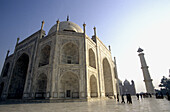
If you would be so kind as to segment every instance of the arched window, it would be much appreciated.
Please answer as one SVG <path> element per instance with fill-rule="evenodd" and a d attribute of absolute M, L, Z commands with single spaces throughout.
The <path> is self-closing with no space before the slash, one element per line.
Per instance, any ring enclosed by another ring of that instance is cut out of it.
<path fill-rule="evenodd" d="M 25 83 L 27 74 L 28 67 L 29 61 L 29 57 L 28 55 L 24 53 L 25 54 L 22 54 L 16 62 L 14 68 L 10 84 L 8 94 L 8 98 L 17 99 L 21 99 L 23 95 Z"/>
<path fill-rule="evenodd" d="M 42 49 L 41 50 L 40 59 L 39 64 L 39 68 L 40 66 L 44 66 L 48 64 L 49 64 L 50 52 L 51 47 L 48 45 L 47 45 Z"/>
<path fill-rule="evenodd" d="M 79 80 L 76 74 L 75 74 L 71 72 L 68 72 L 64 73 L 60 79 L 59 90 L 59 97 L 68 98 L 78 98 L 79 96 Z"/>
<path fill-rule="evenodd" d="M 92 66 L 90 67 L 96 68 L 96 62 L 95 55 L 92 49 L 89 49 L 89 66 Z"/>
<path fill-rule="evenodd" d="M 67 43 L 67 44 L 63 46 L 61 53 L 61 63 L 64 64 L 79 64 L 79 50 L 77 46 L 77 45 L 74 44 L 70 42 L 71 43 Z"/>
<path fill-rule="evenodd" d="M 97 81 L 95 76 L 93 74 L 90 78 L 90 87 L 91 97 L 98 97 L 97 85 Z"/>
<path fill-rule="evenodd" d="M 103 62 L 103 71 L 104 79 L 105 93 L 106 96 L 113 96 L 113 85 L 111 72 L 111 68 L 109 63 L 106 57 L 105 59 L 104 57 Z"/>
<path fill-rule="evenodd" d="M 7 76 L 10 64 L 8 63 L 7 63 L 4 70 L 3 75 L 3 77 Z"/>
<path fill-rule="evenodd" d="M 4 86 L 4 82 L 3 81 L 0 85 L 0 100 L 1 98 L 1 94 L 2 96 Z"/>
<path fill-rule="evenodd" d="M 40 74 L 37 80 L 37 92 L 46 92 L 47 84 L 47 76 L 44 74 Z"/>

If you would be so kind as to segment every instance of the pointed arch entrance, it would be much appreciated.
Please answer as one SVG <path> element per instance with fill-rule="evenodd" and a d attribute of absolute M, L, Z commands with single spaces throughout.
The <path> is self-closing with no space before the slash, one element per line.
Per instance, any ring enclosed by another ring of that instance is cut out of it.
<path fill-rule="evenodd" d="M 61 54 L 61 63 L 64 64 L 79 64 L 79 49 L 77 45 L 71 42 L 70 42 L 66 44 L 62 47 Z"/>
<path fill-rule="evenodd" d="M 0 85 L 0 100 L 1 98 L 1 94 L 2 96 L 4 86 L 4 82 L 3 81 Z"/>
<path fill-rule="evenodd" d="M 95 54 L 93 50 L 91 49 L 89 49 L 89 66 L 90 66 L 96 69 L 96 63 Z"/>
<path fill-rule="evenodd" d="M 8 62 L 5 67 L 4 73 L 3 73 L 2 77 L 6 77 L 7 76 L 10 64 Z"/>
<path fill-rule="evenodd" d="M 36 98 L 43 99 L 46 97 L 47 81 L 47 77 L 46 74 L 42 73 L 42 75 L 41 73 L 37 79 L 37 85 L 36 83 L 37 87 L 36 94 Z"/>
<path fill-rule="evenodd" d="M 76 74 L 75 74 L 71 72 L 66 72 L 66 73 L 62 75 L 60 79 L 59 90 L 59 94 L 60 98 L 79 98 L 79 79 Z"/>
<path fill-rule="evenodd" d="M 24 53 L 24 54 L 21 55 L 16 62 L 14 68 L 10 84 L 8 94 L 8 98 L 13 99 L 21 99 L 23 95 L 25 83 L 26 79 L 28 66 L 29 62 L 29 57 L 28 55 Z"/>
<path fill-rule="evenodd" d="M 90 89 L 91 97 L 93 98 L 94 97 L 98 97 L 98 93 L 97 84 L 97 80 L 95 76 L 93 74 L 90 78 Z"/>
<path fill-rule="evenodd" d="M 41 73 L 37 79 L 37 92 L 46 92 L 47 84 L 47 77 L 43 72 L 42 75 Z"/>
<path fill-rule="evenodd" d="M 105 57 L 103 60 L 103 68 L 104 82 L 105 92 L 105 96 L 113 96 L 113 85 L 111 72 L 111 68 L 109 63 L 107 59 Z"/>
<path fill-rule="evenodd" d="M 51 47 L 48 45 L 46 45 L 41 51 L 40 59 L 39 63 L 39 67 L 44 66 L 49 64 L 50 55 L 50 51 Z"/>

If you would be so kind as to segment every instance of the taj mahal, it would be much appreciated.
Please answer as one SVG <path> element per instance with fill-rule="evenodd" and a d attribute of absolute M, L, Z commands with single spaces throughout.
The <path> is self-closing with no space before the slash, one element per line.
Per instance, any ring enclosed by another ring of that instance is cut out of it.
<path fill-rule="evenodd" d="M 81 28 L 80 26 L 72 22 L 71 22 L 68 17 L 66 21 L 61 21 L 57 20 L 55 25 L 52 26 L 47 35 L 43 29 L 44 25 L 44 20 L 42 23 L 40 30 L 32 34 L 28 37 L 21 41 L 20 41 L 18 37 L 14 50 L 14 52 L 9 55 L 9 50 L 7 52 L 4 64 L 2 70 L 0 78 L 0 99 L 57 99 L 78 99 L 88 101 L 95 98 L 99 99 L 108 98 L 114 98 L 119 92 L 119 85 L 116 64 L 116 58 L 112 59 L 111 50 L 110 46 L 107 48 L 100 39 L 96 36 L 96 27 L 93 28 L 94 34 L 91 38 L 86 35 L 86 24 L 84 23 Z"/>

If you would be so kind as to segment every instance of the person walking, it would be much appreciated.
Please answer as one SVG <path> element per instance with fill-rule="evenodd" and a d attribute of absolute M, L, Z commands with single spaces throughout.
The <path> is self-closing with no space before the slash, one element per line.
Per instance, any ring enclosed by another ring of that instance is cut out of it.
<path fill-rule="evenodd" d="M 121 103 L 125 103 L 124 99 L 124 95 L 122 93 L 122 98 L 121 96 L 122 100 Z"/>
<path fill-rule="evenodd" d="M 127 103 L 132 104 L 132 102 L 131 95 L 129 94 L 125 95 L 127 96 Z"/>
<path fill-rule="evenodd" d="M 127 93 L 126 95 L 127 103 L 129 103 L 129 97 Z"/>
<path fill-rule="evenodd" d="M 119 94 L 117 94 L 117 102 L 119 102 Z"/>
<path fill-rule="evenodd" d="M 132 104 L 132 99 L 130 93 L 129 96 L 129 104 Z"/>
<path fill-rule="evenodd" d="M 137 95 L 137 100 L 139 100 L 139 94 L 137 92 L 136 97 Z"/>
<path fill-rule="evenodd" d="M 142 93 L 140 93 L 140 96 L 142 100 Z"/>

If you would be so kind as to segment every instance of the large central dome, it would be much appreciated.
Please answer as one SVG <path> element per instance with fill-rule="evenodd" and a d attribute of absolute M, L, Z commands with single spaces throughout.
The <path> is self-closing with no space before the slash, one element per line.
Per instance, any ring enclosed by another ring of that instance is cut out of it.
<path fill-rule="evenodd" d="M 59 25 L 59 31 L 65 31 L 76 32 L 83 33 L 83 31 L 80 27 L 80 26 L 72 22 L 68 21 L 62 21 L 64 22 L 60 22 Z M 54 32 L 56 32 L 56 28 L 57 24 L 56 24 L 49 30 L 48 34 L 50 34 Z"/>

